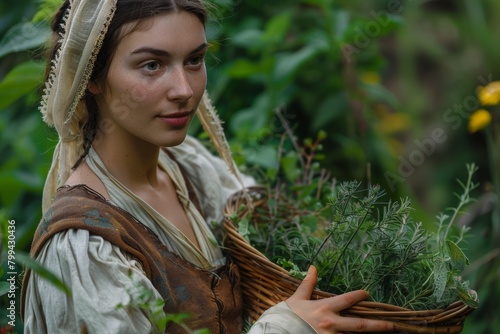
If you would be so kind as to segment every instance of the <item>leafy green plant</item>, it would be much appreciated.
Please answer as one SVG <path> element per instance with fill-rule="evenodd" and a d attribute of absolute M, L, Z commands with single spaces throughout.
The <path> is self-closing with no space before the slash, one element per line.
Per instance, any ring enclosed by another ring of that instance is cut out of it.
<path fill-rule="evenodd" d="M 282 130 L 277 125 L 274 109 L 282 107 L 284 117 L 298 125 L 297 133 L 303 138 L 322 130 L 332 134 L 327 140 L 330 152 L 326 158 L 328 163 L 337 167 L 337 175 L 348 171 L 360 178 L 364 176 L 366 160 L 370 160 L 374 166 L 389 162 L 389 151 L 375 128 L 380 120 L 372 113 L 378 104 L 388 104 L 395 108 L 397 103 L 392 93 L 383 87 L 377 74 L 384 66 L 384 60 L 378 52 L 378 41 L 402 27 L 402 20 L 396 13 L 380 16 L 377 11 L 388 10 L 382 3 L 375 14 L 369 14 L 358 4 L 328 0 L 295 1 L 284 0 L 271 6 L 250 2 L 240 2 L 235 9 L 236 15 L 228 15 L 221 28 L 221 32 L 213 42 L 213 51 L 222 62 L 220 66 L 209 66 L 209 76 L 214 82 L 209 88 L 211 95 L 227 124 L 228 133 L 237 162 L 245 161 L 258 166 L 268 168 L 277 163 L 275 147 L 277 143 L 274 135 Z M 375 27 L 377 31 L 360 44 L 360 38 L 365 38 L 367 27 Z M 376 80 L 366 80 L 370 76 Z"/>
<path fill-rule="evenodd" d="M 398 155 L 414 148 L 413 139 L 423 135 L 422 131 L 442 125 L 443 114 L 472 93 L 480 76 L 500 77 L 499 48 L 495 47 L 500 20 L 494 19 L 500 8 L 500 2 L 493 0 L 440 2 L 390 1 L 285 0 L 276 2 L 216 0 L 217 3 L 234 5 L 221 21 L 208 28 L 209 35 L 216 36 L 211 48 L 220 65 L 208 64 L 211 95 L 231 131 L 227 133 L 239 162 L 246 159 L 268 168 L 270 178 L 278 174 L 276 154 L 272 134 L 277 132 L 271 112 L 264 112 L 261 106 L 285 105 L 287 117 L 301 123 L 296 133 L 302 138 L 322 128 L 330 132 L 325 166 L 343 179 L 364 179 L 367 162 L 371 165 L 373 178 L 380 178 L 384 171 L 396 169 Z M 0 206 L 7 210 L 8 215 L 19 221 L 19 248 L 27 250 L 40 215 L 40 195 L 54 143 L 46 139 L 54 137 L 44 126 L 36 109 L 37 94 L 32 91 L 0 112 L 1 153 L 0 181 L 1 187 Z M 476 161 L 482 169 L 477 178 L 482 183 L 483 195 L 478 199 L 477 208 L 490 193 L 486 145 L 477 135 L 466 135 L 463 122 L 459 129 L 446 128 L 449 136 L 446 146 L 427 159 L 415 174 L 398 184 L 406 194 L 414 194 L 414 214 L 422 220 L 431 211 L 431 218 L 442 207 L 449 204 L 453 186 L 451 180 L 466 161 Z M 467 275 L 481 296 L 481 307 L 470 316 L 463 333 L 494 332 L 500 325 L 500 318 L 491 316 L 491 310 L 496 307 L 500 289 L 498 234 L 492 228 L 492 214 L 470 209 L 469 213 L 475 217 L 468 252 L 472 262 Z M 47 19 L 61 0 L 21 1 L 0 3 L 2 46 L 17 46 L 0 58 L 0 77 L 25 60 L 37 60 L 39 44 L 21 49 L 22 26 L 7 34 L 11 26 L 32 16 L 37 8 L 56 6 L 41 16 Z M 363 50 L 353 53 L 353 61 L 347 67 L 339 61 L 339 56 L 322 49 L 313 57 L 289 64 L 286 55 L 299 60 L 301 51 L 314 42 L 313 38 L 329 30 L 337 33 L 326 35 L 337 39 L 338 43 L 331 43 L 334 49 L 343 44 L 355 45 L 356 31 L 363 30 L 373 18 L 370 12 L 384 10 L 397 3 L 405 8 L 392 17 L 392 23 Z M 279 67 L 291 69 L 284 82 L 275 85 L 272 74 L 279 62 L 287 62 Z M 286 164 L 292 173 L 298 173 L 292 163 L 298 154 L 290 152 Z M 364 79 L 367 73 L 379 75 L 379 83 L 369 84 Z M 287 24 L 288 29 L 275 29 L 276 23 L 267 25 L 273 18 Z M 290 13 L 292 18 L 288 23 L 280 17 L 279 13 Z M 261 44 L 261 33 L 274 39 Z M 33 41 L 44 36 L 41 29 L 34 37 Z M 264 70 L 256 71 L 249 67 L 256 64 Z M 16 76 L 20 83 L 30 77 Z M 304 200 L 315 200 L 314 196 L 304 195 Z M 391 94 L 404 103 L 394 103 Z M 8 42 L 15 37 L 16 43 Z"/>
<path fill-rule="evenodd" d="M 370 185 L 365 189 L 359 181 L 338 182 L 324 182 L 321 172 L 314 177 L 303 178 L 305 173 L 298 176 L 293 183 L 279 181 L 277 186 L 269 189 L 269 199 L 266 207 L 256 209 L 252 217 L 245 218 L 238 222 L 238 230 L 251 244 L 271 260 L 289 271 L 291 275 L 302 279 L 311 264 L 317 267 L 319 278 L 318 287 L 323 291 L 339 294 L 358 289 L 369 290 L 372 300 L 418 310 L 432 309 L 444 307 L 459 299 L 472 308 L 478 307 L 477 297 L 460 275 L 470 261 L 459 246 L 463 243 L 468 228 L 457 228 L 455 222 L 464 206 L 472 201 L 470 193 L 477 186 L 471 179 L 477 168 L 473 165 L 467 165 L 468 177 L 465 183 L 460 182 L 463 192 L 457 195 L 459 202 L 455 208 L 450 208 L 451 215 L 441 214 L 436 217 L 437 231 L 432 233 L 412 217 L 413 210 L 410 199 L 403 198 L 398 201 L 383 202 L 385 192 L 377 185 Z M 301 156 L 312 156 L 318 140 L 305 142 L 306 147 L 313 148 L 313 151 L 302 151 Z"/>

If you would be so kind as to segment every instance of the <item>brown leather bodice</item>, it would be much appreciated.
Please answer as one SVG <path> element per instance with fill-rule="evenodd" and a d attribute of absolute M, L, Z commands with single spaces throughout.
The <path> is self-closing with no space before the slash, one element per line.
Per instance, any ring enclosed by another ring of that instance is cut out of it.
<path fill-rule="evenodd" d="M 140 262 L 147 277 L 165 300 L 164 312 L 169 313 L 188 313 L 192 316 L 183 322 L 192 330 L 207 328 L 213 333 L 241 333 L 242 325 L 242 301 L 237 267 L 232 262 L 210 271 L 199 268 L 167 250 L 156 236 L 127 212 L 110 204 L 100 195 L 83 185 L 60 188 L 52 206 L 41 220 L 34 237 L 30 256 L 35 257 L 42 248 L 45 242 L 55 234 L 68 229 L 83 229 L 100 236 L 132 255 Z M 184 329 L 173 323 L 169 323 L 167 333 L 185 333 Z M 22 303 L 24 301 L 24 290 L 31 274 L 27 270 L 23 283 Z"/>

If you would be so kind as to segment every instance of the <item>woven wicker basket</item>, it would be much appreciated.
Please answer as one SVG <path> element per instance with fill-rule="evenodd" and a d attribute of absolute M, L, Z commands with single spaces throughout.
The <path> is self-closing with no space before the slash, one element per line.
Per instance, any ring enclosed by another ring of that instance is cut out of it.
<path fill-rule="evenodd" d="M 254 321 L 267 309 L 292 295 L 301 281 L 293 277 L 284 269 L 273 263 L 257 250 L 250 245 L 238 232 L 236 227 L 230 217 L 237 214 L 240 219 L 249 213 L 248 209 L 241 210 L 242 204 L 247 202 L 243 192 L 238 192 L 229 198 L 225 210 L 226 217 L 224 224 L 227 231 L 227 236 L 225 244 L 239 268 L 241 276 L 241 283 L 244 302 L 245 315 Z M 362 301 L 344 311 L 341 315 L 374 319 L 383 319 L 393 322 L 395 326 L 395 332 L 408 333 L 461 333 L 465 318 L 474 310 L 460 301 L 455 302 L 443 309 L 439 309 L 415 311 L 393 305 L 376 302 Z M 254 207 L 263 206 L 267 203 L 264 188 L 253 187 L 248 189 Z M 332 294 L 321 291 L 315 290 L 311 299 L 319 299 L 333 296 Z"/>

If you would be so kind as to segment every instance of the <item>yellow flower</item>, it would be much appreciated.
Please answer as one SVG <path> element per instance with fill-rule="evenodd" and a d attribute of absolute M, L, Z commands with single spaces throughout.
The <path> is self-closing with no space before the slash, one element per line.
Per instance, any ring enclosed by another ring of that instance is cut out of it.
<path fill-rule="evenodd" d="M 479 100 L 483 106 L 490 106 L 495 105 L 500 103 L 500 81 L 495 81 L 490 83 L 486 86 L 482 86 L 478 87 L 477 91 Z"/>
<path fill-rule="evenodd" d="M 381 80 L 379 74 L 376 72 L 372 71 L 368 71 L 361 74 L 361 81 L 362 81 L 368 84 L 376 84 L 380 83 Z"/>
<path fill-rule="evenodd" d="M 487 110 L 483 109 L 479 109 L 473 113 L 470 117 L 469 120 L 468 129 L 470 133 L 474 133 L 486 127 L 490 124 L 492 120 L 492 116 L 491 115 Z"/>
<path fill-rule="evenodd" d="M 388 134 L 395 134 L 400 132 L 409 128 L 410 123 L 405 113 L 399 112 L 392 113 L 388 113 L 382 116 L 378 125 L 378 129 L 379 129 L 381 133 Z"/>

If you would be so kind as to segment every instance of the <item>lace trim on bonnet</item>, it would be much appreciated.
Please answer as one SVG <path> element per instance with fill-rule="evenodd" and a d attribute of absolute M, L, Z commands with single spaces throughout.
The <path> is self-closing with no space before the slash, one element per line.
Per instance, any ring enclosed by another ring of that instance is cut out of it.
<path fill-rule="evenodd" d="M 94 63 L 116 9 L 116 0 L 71 0 L 61 22 L 61 37 L 58 48 L 52 61 L 40 107 L 45 122 L 56 129 L 60 138 L 55 149 L 51 167 L 44 187 L 42 208 L 44 212 L 48 209 L 57 187 L 65 183 L 70 173 L 72 164 L 82 152 L 83 136 L 80 124 L 87 116 L 84 104 L 80 102 L 84 94 L 93 69 Z"/>

